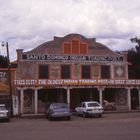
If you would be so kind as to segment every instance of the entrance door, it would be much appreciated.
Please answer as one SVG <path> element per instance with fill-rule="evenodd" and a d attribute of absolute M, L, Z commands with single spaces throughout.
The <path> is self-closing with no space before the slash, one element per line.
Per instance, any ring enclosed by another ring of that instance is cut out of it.
<path fill-rule="evenodd" d="M 41 89 L 39 90 L 38 91 L 38 112 L 40 113 L 44 112 L 47 105 L 47 104 L 55 102 L 66 102 L 66 90 L 62 89 Z"/>
<path fill-rule="evenodd" d="M 131 92 L 131 108 L 135 110 L 135 109 L 139 109 L 139 96 L 138 98 L 139 94 L 138 96 L 138 90 L 136 89 L 132 89 Z"/>
<path fill-rule="evenodd" d="M 34 101 L 33 103 L 34 98 L 34 94 L 32 93 L 34 93 L 32 89 L 27 89 L 29 90 L 25 90 L 24 93 L 24 102 L 23 100 L 24 104 L 24 113 L 33 113 L 34 111 Z"/>

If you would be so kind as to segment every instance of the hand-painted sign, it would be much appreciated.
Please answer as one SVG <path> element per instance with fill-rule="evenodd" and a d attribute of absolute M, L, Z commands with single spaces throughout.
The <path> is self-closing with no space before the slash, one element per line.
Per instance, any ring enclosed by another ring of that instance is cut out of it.
<path fill-rule="evenodd" d="M 31 61 L 43 61 L 41 60 L 46 61 L 75 61 L 79 62 L 82 61 L 89 62 L 87 61 L 96 62 L 123 62 L 124 60 L 123 56 L 111 56 L 107 55 L 103 56 L 102 55 L 98 55 L 92 56 L 94 55 L 61 55 L 49 54 L 45 55 L 39 54 L 23 54 L 22 56 L 22 60 Z"/>
<path fill-rule="evenodd" d="M 9 88 L 8 77 L 8 71 L 2 70 L 0 70 L 0 94 L 1 92 L 4 93 L 8 93 L 9 92 Z"/>
<path fill-rule="evenodd" d="M 4 78 L 6 76 L 6 72 L 2 71 L 0 71 L 0 78 Z"/>
<path fill-rule="evenodd" d="M 44 86 L 62 86 L 73 85 L 71 86 L 75 85 L 77 86 L 86 85 L 90 85 L 88 86 L 93 85 L 93 86 L 104 85 L 106 86 L 111 85 L 125 85 L 123 86 L 128 85 L 140 85 L 140 80 L 119 80 L 105 79 L 101 80 L 97 79 L 73 79 L 75 80 L 67 79 L 52 79 L 48 80 L 46 79 L 40 80 L 42 79 L 34 80 L 35 79 L 28 80 L 24 79 L 26 80 L 14 80 L 14 85 L 17 86 Z"/>

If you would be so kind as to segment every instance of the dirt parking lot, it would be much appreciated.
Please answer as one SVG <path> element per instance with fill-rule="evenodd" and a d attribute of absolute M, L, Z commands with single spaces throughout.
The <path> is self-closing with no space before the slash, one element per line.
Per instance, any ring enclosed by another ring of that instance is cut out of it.
<path fill-rule="evenodd" d="M 102 118 L 84 118 L 75 116 L 74 115 L 70 121 L 63 120 L 59 120 L 49 121 L 45 118 L 31 118 L 33 119 L 25 118 L 12 118 L 10 122 L 1 122 L 0 125 L 0 140 L 87 140 L 85 139 L 90 140 L 90 139 L 95 140 L 138 140 L 140 137 L 140 114 L 139 112 L 137 113 L 124 113 L 104 114 Z"/>

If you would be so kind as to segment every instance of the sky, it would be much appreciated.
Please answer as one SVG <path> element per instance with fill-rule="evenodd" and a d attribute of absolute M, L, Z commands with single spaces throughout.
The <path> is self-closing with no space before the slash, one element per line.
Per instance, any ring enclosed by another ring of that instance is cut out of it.
<path fill-rule="evenodd" d="M 52 40 L 54 36 L 62 37 L 68 34 L 73 33 L 77 33 L 82 35 L 88 38 L 96 38 L 97 42 L 99 42 L 105 45 L 115 51 L 121 51 L 128 50 L 136 45 L 130 42 L 130 38 L 140 36 L 140 0 L 0 0 L 0 43 L 3 41 L 8 42 L 9 46 L 10 61 L 16 60 L 16 49 L 24 49 L 24 51 L 28 51 L 47 41 Z M 6 49 L 0 46 L 0 55 L 6 55 Z"/>

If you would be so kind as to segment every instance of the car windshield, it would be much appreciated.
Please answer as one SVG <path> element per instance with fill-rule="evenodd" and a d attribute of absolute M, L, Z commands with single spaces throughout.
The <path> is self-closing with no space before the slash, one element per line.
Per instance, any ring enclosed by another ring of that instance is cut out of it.
<path fill-rule="evenodd" d="M 0 106 L 0 111 L 5 110 L 6 110 L 6 107 L 4 106 Z"/>
<path fill-rule="evenodd" d="M 88 105 L 87 103 L 88 107 L 98 107 L 100 105 L 96 103 L 88 103 Z"/>
<path fill-rule="evenodd" d="M 52 107 L 55 109 L 64 108 L 68 108 L 68 105 L 63 103 L 56 103 L 55 105 L 54 103 Z"/>

